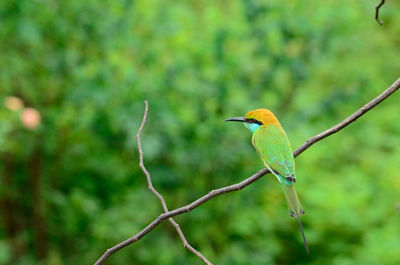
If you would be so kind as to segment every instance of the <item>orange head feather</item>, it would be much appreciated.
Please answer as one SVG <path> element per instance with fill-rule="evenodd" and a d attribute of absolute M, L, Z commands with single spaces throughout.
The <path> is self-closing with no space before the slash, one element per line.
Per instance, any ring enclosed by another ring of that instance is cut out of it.
<path fill-rule="evenodd" d="M 250 111 L 245 115 L 245 119 L 254 119 L 260 122 L 264 125 L 272 125 L 272 124 L 276 125 L 281 126 L 278 120 L 272 112 L 266 109 L 255 109 L 257 110 Z"/>

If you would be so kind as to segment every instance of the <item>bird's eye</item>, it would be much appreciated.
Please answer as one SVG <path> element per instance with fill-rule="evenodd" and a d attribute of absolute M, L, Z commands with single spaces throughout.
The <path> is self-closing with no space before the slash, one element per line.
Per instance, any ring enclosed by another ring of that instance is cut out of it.
<path fill-rule="evenodd" d="M 249 123 L 255 123 L 259 125 L 263 125 L 263 123 L 255 119 L 246 119 L 246 122 Z"/>

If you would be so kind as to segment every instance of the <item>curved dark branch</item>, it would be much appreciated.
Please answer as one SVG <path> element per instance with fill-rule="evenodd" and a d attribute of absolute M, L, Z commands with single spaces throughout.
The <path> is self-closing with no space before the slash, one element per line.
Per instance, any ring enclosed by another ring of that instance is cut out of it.
<path fill-rule="evenodd" d="M 379 10 L 381 7 L 382 6 L 385 4 L 385 0 L 381 0 L 381 1 L 376 7 L 375 18 L 377 22 L 381 25 L 383 25 L 383 23 L 379 18 Z"/>
<path fill-rule="evenodd" d="M 94 264 L 96 265 L 100 264 L 106 260 L 110 256 L 117 251 L 139 240 L 148 233 L 160 224 L 169 218 L 188 212 L 210 200 L 213 198 L 222 194 L 240 190 L 246 187 L 268 173 L 269 173 L 269 169 L 263 169 L 239 183 L 225 187 L 210 191 L 209 193 L 201 197 L 195 201 L 187 205 L 162 214 L 136 235 L 122 242 L 107 250 L 99 260 Z M 340 123 L 325 131 L 309 139 L 297 149 L 293 153 L 294 157 L 298 156 L 312 145 L 317 142 L 341 130 L 353 122 L 373 108 L 400 88 L 400 78 L 388 88 L 385 91 L 344 120 Z"/>

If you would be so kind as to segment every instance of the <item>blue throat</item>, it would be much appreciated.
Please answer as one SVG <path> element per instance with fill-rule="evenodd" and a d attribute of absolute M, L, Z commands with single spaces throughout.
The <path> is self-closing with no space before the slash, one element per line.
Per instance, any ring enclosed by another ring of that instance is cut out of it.
<path fill-rule="evenodd" d="M 247 128 L 253 133 L 261 127 L 262 126 L 256 123 L 244 123 L 245 127 Z"/>

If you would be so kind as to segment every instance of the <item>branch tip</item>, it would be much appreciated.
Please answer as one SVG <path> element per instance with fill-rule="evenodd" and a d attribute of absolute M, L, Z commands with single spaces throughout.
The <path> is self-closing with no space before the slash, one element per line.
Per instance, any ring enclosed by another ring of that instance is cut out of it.
<path fill-rule="evenodd" d="M 376 7 L 375 15 L 375 19 L 382 27 L 383 23 L 379 18 L 379 11 L 381 7 L 385 4 L 385 0 L 381 0 L 381 1 Z"/>

